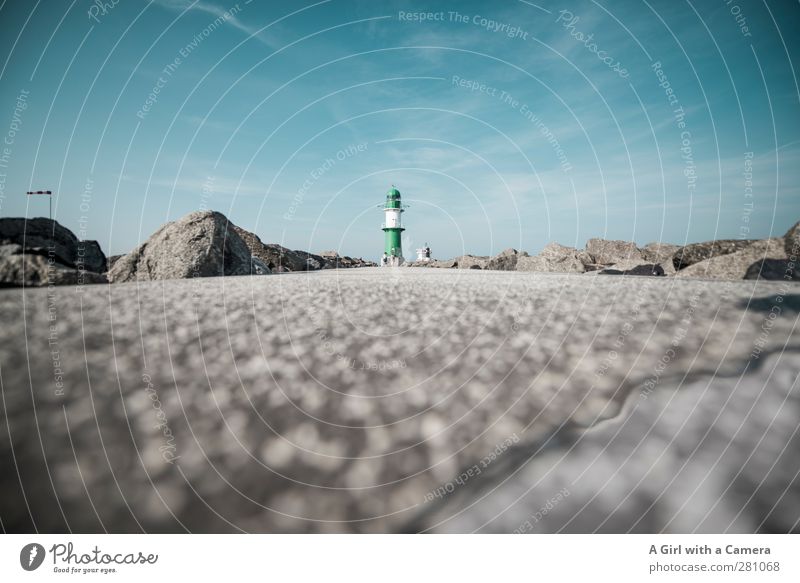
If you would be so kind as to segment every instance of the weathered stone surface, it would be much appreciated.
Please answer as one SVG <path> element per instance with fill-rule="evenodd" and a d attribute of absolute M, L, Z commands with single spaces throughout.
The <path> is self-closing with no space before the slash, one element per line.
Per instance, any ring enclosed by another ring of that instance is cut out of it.
<path fill-rule="evenodd" d="M 14 255 L 20 255 L 24 253 L 24 250 L 22 246 L 17 244 L 4 244 L 0 246 L 0 258 L 8 257 Z"/>
<path fill-rule="evenodd" d="M 87 271 L 78 270 L 50 260 L 47 256 L 30 253 L 23 253 L 20 245 L 1 245 L 0 250 L 0 287 L 31 287 L 53 285 L 78 285 L 102 283 L 108 283 L 105 275 Z"/>
<path fill-rule="evenodd" d="M 255 256 L 251 256 L 251 275 L 268 275 L 272 273 L 272 270 L 261 260 Z"/>
<path fill-rule="evenodd" d="M 593 263 L 609 265 L 623 261 L 632 260 L 639 260 L 643 259 L 641 254 L 635 243 L 617 240 L 608 240 L 597 238 L 587 240 L 586 251 L 593 259 Z"/>
<path fill-rule="evenodd" d="M 109 272 L 109 278 L 113 283 L 130 281 L 176 279 L 221 276 L 248 275 L 263 270 L 268 265 L 255 263 L 248 247 L 225 216 L 215 211 L 199 211 L 191 213 L 180 219 L 166 224 L 159 229 L 144 243 L 117 261 Z"/>
<path fill-rule="evenodd" d="M 512 271 L 516 270 L 516 266 L 519 255 L 516 249 L 509 248 L 491 258 L 487 263 L 485 269 L 489 270 Z"/>
<path fill-rule="evenodd" d="M 434 260 L 429 263 L 427 267 L 439 268 L 443 268 L 448 269 L 457 267 L 457 263 L 455 259 L 450 259 L 446 260 Z"/>
<path fill-rule="evenodd" d="M 739 251 L 720 255 L 716 255 L 709 259 L 695 263 L 678 271 L 674 277 L 693 277 L 726 280 L 734 280 L 743 279 L 751 265 L 766 258 L 773 259 L 785 259 L 784 239 L 772 239 L 753 241 Z"/>
<path fill-rule="evenodd" d="M 279 258 L 281 257 L 280 253 L 276 253 L 265 245 L 258 236 L 251 232 L 238 226 L 230 224 L 236 233 L 246 245 L 252 257 L 256 258 L 262 262 L 270 271 L 275 270 L 281 266 Z M 279 246 L 280 249 L 285 249 Z"/>
<path fill-rule="evenodd" d="M 596 263 L 593 256 L 585 250 L 578 250 L 578 259 L 586 266 L 593 265 L 597 264 Z"/>
<path fill-rule="evenodd" d="M 98 242 L 93 240 L 78 241 L 76 252 L 75 266 L 79 269 L 96 273 L 104 273 L 108 271 L 107 259 Z"/>
<path fill-rule="evenodd" d="M 674 253 L 681 248 L 679 245 L 657 242 L 651 242 L 642 247 L 640 251 L 643 259 L 648 263 L 661 264 L 665 262 L 671 262 Z"/>
<path fill-rule="evenodd" d="M 324 251 L 319 254 L 325 260 L 324 269 L 337 269 L 352 268 L 373 267 L 377 265 L 374 262 L 360 258 L 355 258 L 347 256 L 341 256 L 337 251 Z"/>
<path fill-rule="evenodd" d="M 792 262 L 788 259 L 777 259 L 765 258 L 754 262 L 747 270 L 743 279 L 759 279 L 770 280 L 793 281 L 800 281 L 800 271 L 797 262 Z"/>
<path fill-rule="evenodd" d="M 567 506 L 535 524 L 552 532 L 574 517 L 568 529 L 602 528 L 625 531 L 630 525 L 647 532 L 709 530 L 742 512 L 730 530 L 784 530 L 797 520 L 799 458 L 796 300 L 785 294 L 780 316 L 771 322 L 759 360 L 751 356 L 779 288 L 772 282 L 740 281 L 721 286 L 716 282 L 473 271 L 371 268 L 269 277 L 208 278 L 87 287 L 78 295 L 69 286 L 52 289 L 57 318 L 51 321 L 49 289 L 3 290 L 0 294 L 0 356 L 4 406 L 0 448 L 9 471 L 0 472 L 0 514 L 5 532 L 80 532 L 219 532 L 400 531 L 421 511 L 423 527 L 469 531 L 482 526 L 485 511 L 488 530 L 514 530 L 561 489 L 568 486 Z M 471 508 L 461 524 L 452 507 L 437 507 L 446 485 Z M 64 390 L 56 394 L 52 349 L 58 349 Z M 460 485 L 454 480 L 477 463 L 482 472 Z M 556 437 L 540 449 L 561 424 L 579 433 Z M 481 497 L 508 478 L 500 499 Z M 57 347 L 50 346 L 51 324 L 57 332 Z M 529 487 L 532 493 L 509 507 Z M 697 525 L 710 510 L 711 521 Z"/>
<path fill-rule="evenodd" d="M 485 269 L 489 261 L 489 257 L 485 256 L 475 256 L 467 254 L 454 259 L 458 269 Z"/>
<path fill-rule="evenodd" d="M 613 275 L 658 276 L 664 276 L 665 272 L 662 266 L 658 264 L 646 263 L 639 261 L 628 261 L 619 263 L 603 269 L 599 271 L 600 274 Z"/>
<path fill-rule="evenodd" d="M 113 267 L 114 263 L 122 257 L 124 257 L 124 255 L 119 254 L 121 255 L 113 255 L 108 257 L 107 260 L 107 265 L 109 271 L 112 267 Z"/>
<path fill-rule="evenodd" d="M 752 240 L 742 240 L 717 240 L 690 244 L 675 250 L 673 254 L 673 265 L 678 271 L 702 261 L 740 251 L 748 247 L 756 241 Z"/>
<path fill-rule="evenodd" d="M 787 257 L 791 260 L 796 262 L 800 257 L 800 222 L 796 222 L 787 232 L 784 237 L 785 252 Z"/>
<path fill-rule="evenodd" d="M 586 433 L 577 428 L 562 430 L 535 442 L 514 445 L 497 461 L 447 496 L 422 508 L 419 516 L 405 530 L 444 533 L 794 533 L 800 520 L 800 441 L 797 437 L 797 420 L 800 416 L 800 390 L 795 382 L 798 357 L 796 344 L 789 353 L 775 352 L 732 377 L 707 375 L 685 378 L 678 375 L 662 380 L 655 390 L 631 394 L 631 405 L 619 416 Z"/>
<path fill-rule="evenodd" d="M 26 219 L 22 218 L 1 218 L 0 223 L 0 245 L 17 244 L 23 246 L 26 253 L 45 255 L 52 254 L 56 261 L 64 266 L 99 273 L 106 272 L 106 258 L 96 241 L 80 241 L 71 231 L 54 220 L 43 218 Z"/>
<path fill-rule="evenodd" d="M 292 250 L 274 243 L 264 244 L 257 235 L 237 226 L 233 227 L 249 248 L 253 256 L 258 258 L 271 270 L 277 272 L 286 272 L 309 271 L 324 269 L 369 267 L 377 265 L 375 263 L 364 259 L 340 255 L 335 251 L 324 251 L 317 255 L 303 251 Z"/>
<path fill-rule="evenodd" d="M 519 257 L 517 264 L 517 271 L 530 271 L 549 272 L 572 273 L 583 273 L 586 269 L 579 257 L 579 252 L 574 248 L 565 246 L 552 242 L 545 246 L 539 255 L 527 257 Z"/>

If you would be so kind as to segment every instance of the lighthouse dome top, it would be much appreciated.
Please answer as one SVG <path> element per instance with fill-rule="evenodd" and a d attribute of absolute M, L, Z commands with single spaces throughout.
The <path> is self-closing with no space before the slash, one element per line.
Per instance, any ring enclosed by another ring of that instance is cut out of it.
<path fill-rule="evenodd" d="M 387 198 L 395 199 L 399 199 L 401 196 L 401 194 L 399 190 L 393 186 L 392 187 L 387 193 Z"/>

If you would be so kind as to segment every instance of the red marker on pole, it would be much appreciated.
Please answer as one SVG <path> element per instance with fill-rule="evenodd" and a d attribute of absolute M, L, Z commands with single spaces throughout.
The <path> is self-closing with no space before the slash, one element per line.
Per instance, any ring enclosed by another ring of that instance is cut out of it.
<path fill-rule="evenodd" d="M 29 191 L 25 194 L 30 195 L 50 195 L 49 202 L 49 217 L 52 221 L 52 191 L 48 190 L 44 191 L 41 190 L 37 191 Z"/>

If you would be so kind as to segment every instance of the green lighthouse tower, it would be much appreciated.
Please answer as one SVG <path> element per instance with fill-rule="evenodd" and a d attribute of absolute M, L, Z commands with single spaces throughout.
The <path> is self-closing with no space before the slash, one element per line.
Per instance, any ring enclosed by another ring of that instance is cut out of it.
<path fill-rule="evenodd" d="M 385 234 L 385 247 L 384 251 L 386 259 L 386 264 L 394 266 L 399 265 L 403 263 L 401 240 L 401 233 L 405 230 L 401 224 L 401 215 L 404 211 L 399 190 L 393 187 L 388 191 L 384 207 L 385 219 L 383 230 Z"/>

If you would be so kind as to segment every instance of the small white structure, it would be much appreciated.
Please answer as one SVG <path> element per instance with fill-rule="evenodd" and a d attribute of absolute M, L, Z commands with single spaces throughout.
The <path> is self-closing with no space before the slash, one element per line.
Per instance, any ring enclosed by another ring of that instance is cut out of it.
<path fill-rule="evenodd" d="M 389 256 L 385 252 L 381 259 L 381 264 L 380 262 L 381 267 L 398 267 L 404 263 L 404 258 L 395 256 Z"/>
<path fill-rule="evenodd" d="M 431 249 L 426 242 L 423 248 L 416 249 L 417 257 L 416 262 L 431 262 Z"/>

